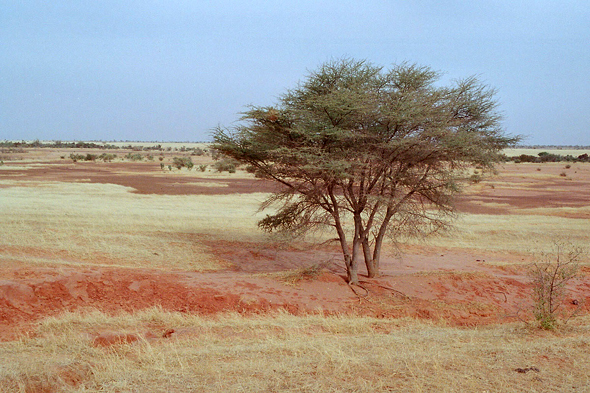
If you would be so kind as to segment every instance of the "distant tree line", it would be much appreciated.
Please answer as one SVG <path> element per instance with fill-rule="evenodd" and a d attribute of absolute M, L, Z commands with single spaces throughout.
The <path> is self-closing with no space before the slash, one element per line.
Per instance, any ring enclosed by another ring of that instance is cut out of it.
<path fill-rule="evenodd" d="M 513 161 L 516 163 L 524 163 L 528 162 L 533 163 L 561 162 L 590 162 L 590 156 L 586 153 L 576 156 L 570 154 L 566 155 L 554 154 L 546 152 L 541 152 L 536 156 L 532 155 L 522 154 L 518 156 L 509 157 L 505 155 L 505 161 Z"/>
<path fill-rule="evenodd" d="M 181 146 L 180 148 L 164 147 L 160 144 L 151 146 L 129 145 L 118 146 L 116 145 L 105 143 L 86 142 L 76 141 L 72 142 L 52 141 L 44 142 L 37 140 L 31 142 L 27 141 L 0 141 L 0 148 L 24 149 L 25 148 L 61 148 L 84 149 L 92 149 L 113 150 L 118 149 L 138 151 L 172 151 L 191 152 L 191 155 L 201 156 L 207 154 L 208 150 L 198 147 L 190 148 L 192 147 Z"/>

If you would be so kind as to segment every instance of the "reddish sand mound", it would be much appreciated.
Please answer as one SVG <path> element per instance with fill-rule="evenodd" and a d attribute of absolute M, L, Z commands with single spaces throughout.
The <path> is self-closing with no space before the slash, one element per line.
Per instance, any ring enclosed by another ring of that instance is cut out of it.
<path fill-rule="evenodd" d="M 29 329 L 41 318 L 67 311 L 97 309 L 112 314 L 124 311 L 130 312 L 155 306 L 168 310 L 206 315 L 227 311 L 243 313 L 260 313 L 281 308 L 291 313 L 314 312 L 359 314 L 380 317 L 393 317 L 408 316 L 433 319 L 446 319 L 449 323 L 459 325 L 474 325 L 514 320 L 518 311 L 530 309 L 530 294 L 526 278 L 500 269 L 482 268 L 480 273 L 437 270 L 429 272 L 413 272 L 388 274 L 378 279 L 363 279 L 360 287 L 351 287 L 346 284 L 340 274 L 331 272 L 338 265 L 330 265 L 320 275 L 284 282 L 280 277 L 233 271 L 212 273 L 169 272 L 155 270 L 104 268 L 68 269 L 28 268 L 5 272 L 6 279 L 0 281 L 0 340 L 11 340 Z M 569 308 L 575 308 L 574 300 L 587 307 L 590 287 L 586 279 L 580 279 L 573 283 Z M 95 337 L 95 344 L 105 346 L 134 341 L 139 337 L 108 335 Z M 391 266 L 384 271 L 393 271 Z"/>

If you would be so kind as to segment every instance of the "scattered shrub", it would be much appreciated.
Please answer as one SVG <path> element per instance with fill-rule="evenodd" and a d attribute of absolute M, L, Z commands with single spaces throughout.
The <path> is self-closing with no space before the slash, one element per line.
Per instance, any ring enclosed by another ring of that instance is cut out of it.
<path fill-rule="evenodd" d="M 235 173 L 238 163 L 235 159 L 226 158 L 215 162 L 213 165 L 217 172 L 222 172 L 226 171 L 230 173 Z"/>
<path fill-rule="evenodd" d="M 108 153 L 103 153 L 97 158 L 105 162 L 110 162 L 118 156 L 116 154 Z"/>
<path fill-rule="evenodd" d="M 200 164 L 202 165 L 199 165 L 199 169 L 201 172 L 205 172 L 206 168 L 207 170 L 208 165 L 204 164 Z"/>
<path fill-rule="evenodd" d="M 571 168 L 571 166 L 572 165 L 568 164 L 564 167 L 567 169 Z"/>
<path fill-rule="evenodd" d="M 86 157 L 86 156 L 80 154 L 72 153 L 69 156 L 69 157 L 74 163 L 78 161 L 84 161 Z"/>
<path fill-rule="evenodd" d="M 198 147 L 196 148 L 195 148 L 191 154 L 197 156 L 201 156 L 205 155 L 206 151 Z"/>
<path fill-rule="evenodd" d="M 127 159 L 131 161 L 141 161 L 143 160 L 143 156 L 139 153 L 129 153 L 124 157 Z"/>
<path fill-rule="evenodd" d="M 194 163 L 193 163 L 191 158 L 189 157 L 174 157 L 173 160 L 173 166 L 177 168 L 178 169 L 185 167 L 189 170 L 190 170 L 194 167 Z"/>
<path fill-rule="evenodd" d="M 529 275 L 532 281 L 533 291 L 534 308 L 533 313 L 538 323 L 540 328 L 550 330 L 556 328 L 559 320 L 558 310 L 563 304 L 565 299 L 567 283 L 573 279 L 577 274 L 579 270 L 579 260 L 583 253 L 583 249 L 564 242 L 555 242 L 553 253 L 544 253 L 539 256 L 539 261 L 532 264 L 529 270 Z M 574 315 L 572 314 L 565 321 L 565 322 Z"/>
<path fill-rule="evenodd" d="M 567 176 L 566 172 L 561 172 L 560 175 L 562 177 L 566 177 Z"/>

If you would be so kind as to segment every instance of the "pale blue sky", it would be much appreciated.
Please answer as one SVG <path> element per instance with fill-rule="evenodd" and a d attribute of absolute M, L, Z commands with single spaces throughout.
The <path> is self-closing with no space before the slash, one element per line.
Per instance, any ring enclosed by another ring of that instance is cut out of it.
<path fill-rule="evenodd" d="M 248 104 L 269 105 L 321 63 L 334 58 L 351 57 L 384 66 L 409 60 L 445 72 L 445 81 L 475 75 L 497 89 L 507 133 L 527 135 L 526 144 L 590 145 L 590 7 L 586 0 L 464 1 L 457 0 L 273 1 L 182 1 L 80 0 L 76 1 L 2 0 L 0 7 L 0 139 L 16 139 L 205 141 L 216 125 L 231 126 Z"/>

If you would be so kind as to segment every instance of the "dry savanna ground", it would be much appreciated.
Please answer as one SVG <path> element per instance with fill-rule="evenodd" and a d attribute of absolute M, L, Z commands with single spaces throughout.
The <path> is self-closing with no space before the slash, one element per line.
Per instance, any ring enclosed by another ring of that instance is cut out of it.
<path fill-rule="evenodd" d="M 590 163 L 502 164 L 495 175 L 467 186 L 457 205 L 459 213 L 454 231 L 425 242 L 408 238 L 396 247 L 388 245 L 381 278 L 362 279 L 363 289 L 346 286 L 340 255 L 328 232 L 294 244 L 259 232 L 255 223 L 264 215 L 256 210 L 275 185 L 255 179 L 241 170 L 231 174 L 214 172 L 210 155 L 192 156 L 196 168 L 168 169 L 174 158 L 191 154 L 170 143 L 162 153 L 152 151 L 155 160 L 132 161 L 122 158 L 130 152 L 118 149 L 112 162 L 74 162 L 68 158 L 73 149 L 4 149 L 0 154 L 0 345 L 0 391 L 13 392 L 424 392 L 590 392 L 590 261 L 583 255 L 579 275 L 569 283 L 562 307 L 562 322 L 575 311 L 576 315 L 553 332 L 535 328 L 528 265 L 560 239 L 585 248 L 590 241 Z M 75 152 L 102 155 L 103 150 Z"/>

